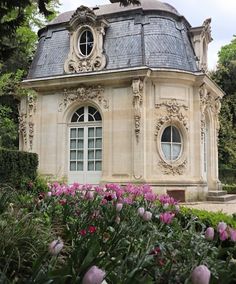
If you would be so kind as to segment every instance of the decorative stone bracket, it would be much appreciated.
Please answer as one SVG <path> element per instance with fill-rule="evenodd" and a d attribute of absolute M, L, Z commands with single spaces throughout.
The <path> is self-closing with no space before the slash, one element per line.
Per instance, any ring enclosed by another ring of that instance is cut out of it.
<path fill-rule="evenodd" d="M 143 100 L 143 81 L 139 79 L 134 79 L 132 82 L 133 99 L 134 115 L 134 120 L 135 132 L 136 140 L 138 143 L 139 139 L 140 132 L 141 124 L 140 126 L 141 116 L 141 107 Z"/>
<path fill-rule="evenodd" d="M 70 51 L 64 65 L 64 69 L 66 73 L 75 73 L 93 71 L 102 70 L 106 65 L 106 56 L 104 55 L 103 44 L 103 38 L 105 34 L 105 30 L 108 26 L 108 22 L 104 19 L 95 15 L 94 11 L 84 6 L 80 6 L 72 16 L 69 23 L 68 29 L 70 32 Z M 93 47 L 91 53 L 87 56 L 83 55 L 79 50 L 78 43 L 80 36 L 86 29 L 89 29 L 93 35 L 94 42 L 93 43 Z"/>
<path fill-rule="evenodd" d="M 101 85 L 95 86 L 86 86 L 82 85 L 75 89 L 65 89 L 64 92 L 64 96 L 62 101 L 59 105 L 58 111 L 60 112 L 64 110 L 67 106 L 76 101 L 77 102 L 81 103 L 82 102 L 90 101 L 90 100 L 99 102 L 97 103 L 101 105 L 102 105 L 104 109 L 108 109 L 109 107 L 108 101 L 104 98 L 104 89 Z"/>

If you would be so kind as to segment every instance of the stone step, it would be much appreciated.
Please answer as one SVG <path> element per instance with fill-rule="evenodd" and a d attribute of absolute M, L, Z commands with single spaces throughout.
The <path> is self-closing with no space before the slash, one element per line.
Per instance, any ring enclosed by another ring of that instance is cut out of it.
<path fill-rule="evenodd" d="M 207 201 L 222 202 L 226 202 L 234 200 L 236 200 L 236 194 L 224 194 L 226 195 L 216 196 L 207 196 Z"/>
<path fill-rule="evenodd" d="M 222 196 L 227 194 L 227 192 L 222 190 L 220 191 L 217 190 L 213 191 L 208 191 L 208 196 Z"/>

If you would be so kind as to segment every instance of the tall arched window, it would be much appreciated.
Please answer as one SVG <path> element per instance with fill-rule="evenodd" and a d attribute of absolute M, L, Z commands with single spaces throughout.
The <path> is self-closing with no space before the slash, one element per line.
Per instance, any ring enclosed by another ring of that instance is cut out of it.
<path fill-rule="evenodd" d="M 161 148 L 165 158 L 167 161 L 171 161 L 171 162 L 176 160 L 180 157 L 181 153 L 182 145 L 182 139 L 179 131 L 176 127 L 171 125 L 165 128 L 161 137 Z"/>
<path fill-rule="evenodd" d="M 70 175 L 69 182 L 73 182 L 75 181 L 83 183 L 90 183 L 94 184 L 98 183 L 101 175 L 102 167 L 102 119 L 100 114 L 98 110 L 91 106 L 83 106 L 76 110 L 72 116 L 71 121 L 70 128 L 69 163 L 69 167 Z"/>

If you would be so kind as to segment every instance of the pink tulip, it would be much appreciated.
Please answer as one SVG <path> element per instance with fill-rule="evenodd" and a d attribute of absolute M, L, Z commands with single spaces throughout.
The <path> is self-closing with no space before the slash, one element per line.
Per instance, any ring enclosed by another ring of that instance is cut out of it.
<path fill-rule="evenodd" d="M 222 231 L 218 234 L 220 234 L 220 240 L 223 241 L 227 239 L 228 239 L 229 236 L 228 235 L 227 231 L 225 230 L 223 231 Z"/>
<path fill-rule="evenodd" d="M 94 198 L 94 192 L 92 191 L 87 191 L 85 195 L 85 199 L 89 200 L 93 200 Z"/>
<path fill-rule="evenodd" d="M 220 233 L 226 230 L 227 228 L 227 224 L 224 222 L 219 222 L 218 226 L 217 227 L 217 231 Z"/>
<path fill-rule="evenodd" d="M 205 233 L 205 238 L 208 240 L 213 240 L 214 238 L 214 229 L 212 227 L 208 227 Z"/>
<path fill-rule="evenodd" d="M 236 242 L 236 230 L 235 230 L 231 228 L 229 229 L 231 241 Z"/>
<path fill-rule="evenodd" d="M 144 216 L 142 216 L 145 221 L 150 221 L 152 218 L 152 213 L 149 211 L 145 211 L 143 215 Z"/>
<path fill-rule="evenodd" d="M 146 210 L 142 207 L 138 208 L 138 214 L 142 217 L 144 215 L 145 211 Z"/>
<path fill-rule="evenodd" d="M 122 210 L 123 206 L 123 204 L 121 203 L 117 203 L 116 206 L 116 211 L 119 212 Z"/>
<path fill-rule="evenodd" d="M 169 224 L 171 223 L 173 218 L 174 218 L 175 214 L 170 212 L 164 212 L 166 213 L 161 213 L 160 215 L 160 219 L 162 223 Z"/>
<path fill-rule="evenodd" d="M 63 241 L 59 238 L 58 239 L 51 242 L 49 246 L 49 252 L 54 256 L 58 255 L 62 249 L 64 245 Z"/>
<path fill-rule="evenodd" d="M 82 281 L 82 284 L 101 284 L 104 278 L 105 274 L 105 272 L 97 267 L 98 266 L 92 266 L 85 274 Z"/>
<path fill-rule="evenodd" d="M 50 190 L 47 194 L 48 197 L 51 197 L 52 193 Z"/>
<path fill-rule="evenodd" d="M 209 284 L 211 273 L 209 269 L 204 265 L 200 265 L 200 266 L 195 267 L 193 271 L 192 272 L 191 276 L 192 284 Z"/>

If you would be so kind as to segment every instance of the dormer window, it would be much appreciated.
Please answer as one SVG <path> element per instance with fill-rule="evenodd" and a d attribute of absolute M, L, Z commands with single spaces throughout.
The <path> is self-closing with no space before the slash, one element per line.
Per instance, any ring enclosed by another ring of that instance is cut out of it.
<path fill-rule="evenodd" d="M 94 43 L 94 39 L 93 34 L 90 29 L 87 29 L 83 31 L 79 37 L 78 43 L 78 47 L 81 54 L 86 57 L 90 55 L 92 51 Z"/>

